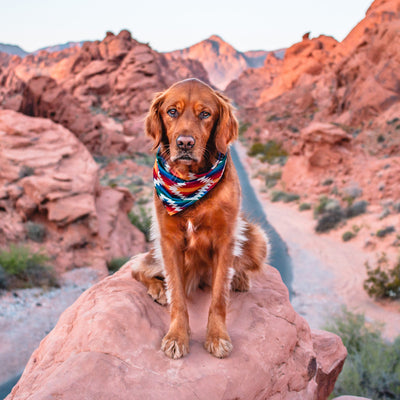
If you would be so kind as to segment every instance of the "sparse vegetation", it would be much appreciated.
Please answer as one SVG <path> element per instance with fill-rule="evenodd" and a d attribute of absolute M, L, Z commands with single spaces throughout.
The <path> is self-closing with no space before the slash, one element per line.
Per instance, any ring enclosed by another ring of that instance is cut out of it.
<path fill-rule="evenodd" d="M 299 207 L 299 211 L 303 211 L 310 210 L 312 207 L 310 203 L 301 203 Z"/>
<path fill-rule="evenodd" d="M 322 183 L 323 186 L 329 186 L 334 183 L 333 179 L 329 178 L 325 179 Z"/>
<path fill-rule="evenodd" d="M 367 269 L 368 278 L 364 282 L 364 288 L 370 296 L 379 299 L 385 298 L 396 299 L 400 298 L 400 257 L 398 260 L 396 265 L 391 268 L 389 264 L 389 261 L 385 253 L 383 253 L 377 257 L 376 269 L 371 267 L 368 262 L 364 263 Z"/>
<path fill-rule="evenodd" d="M 343 241 L 346 242 L 354 238 L 356 234 L 351 231 L 347 231 L 343 233 L 342 238 Z"/>
<path fill-rule="evenodd" d="M 349 205 L 345 210 L 345 214 L 346 218 L 351 218 L 363 214 L 367 211 L 368 202 L 364 200 L 359 200 Z"/>
<path fill-rule="evenodd" d="M 389 226 L 382 229 L 380 229 L 376 232 L 376 236 L 380 238 L 382 238 L 386 236 L 391 233 L 395 232 L 395 230 L 394 226 Z"/>
<path fill-rule="evenodd" d="M 281 171 L 277 171 L 275 172 L 266 174 L 265 181 L 267 187 L 270 188 L 274 187 L 281 178 L 282 177 L 282 173 Z"/>
<path fill-rule="evenodd" d="M 146 238 L 146 241 L 150 241 L 151 218 L 150 214 L 146 208 L 142 206 L 141 206 L 137 208 L 139 209 L 132 209 L 129 213 L 128 215 L 130 220 L 133 225 L 137 227 L 140 231 L 144 233 Z"/>
<path fill-rule="evenodd" d="M 128 260 L 129 262 L 130 257 L 119 257 L 111 259 L 108 263 L 107 261 L 107 267 L 110 274 L 112 274 L 119 270 Z"/>
<path fill-rule="evenodd" d="M 292 193 L 288 193 L 283 191 L 273 191 L 271 195 L 271 201 L 273 202 L 282 201 L 286 203 L 295 201 L 300 199 L 300 196 L 296 194 Z"/>
<path fill-rule="evenodd" d="M 364 315 L 351 313 L 344 308 L 341 313 L 334 317 L 332 323 L 324 328 L 340 336 L 348 352 L 347 358 L 342 371 L 335 385 L 332 397 L 343 395 L 360 396 L 376 400 L 400 399 L 400 336 L 392 343 L 386 342 L 382 337 L 382 331 L 381 327 L 367 324 Z"/>
<path fill-rule="evenodd" d="M 317 204 L 314 209 L 314 217 L 318 219 L 316 228 L 315 228 L 317 232 L 326 232 L 338 226 L 340 222 L 347 218 L 351 218 L 366 212 L 368 202 L 361 200 L 349 205 L 345 208 L 341 208 L 340 202 L 334 199 L 330 199 L 326 196 L 322 196 Z"/>
<path fill-rule="evenodd" d="M 28 238 L 36 242 L 41 243 L 43 242 L 46 236 L 46 230 L 45 226 L 41 224 L 28 221 L 25 225 L 26 230 Z"/>
<path fill-rule="evenodd" d="M 273 140 L 271 140 L 264 144 L 259 142 L 254 142 L 248 153 L 251 156 L 259 156 L 261 161 L 271 163 L 269 164 L 274 164 L 278 163 L 282 165 L 286 162 L 288 154 L 283 148 L 281 144 Z"/>
<path fill-rule="evenodd" d="M 55 272 L 48 264 L 49 258 L 42 252 L 32 252 L 30 248 L 22 245 L 16 245 L 12 244 L 9 249 L 0 251 L 0 286 L 5 289 L 22 288 L 28 288 L 37 286 L 42 287 L 49 287 L 58 286 L 58 281 Z"/>

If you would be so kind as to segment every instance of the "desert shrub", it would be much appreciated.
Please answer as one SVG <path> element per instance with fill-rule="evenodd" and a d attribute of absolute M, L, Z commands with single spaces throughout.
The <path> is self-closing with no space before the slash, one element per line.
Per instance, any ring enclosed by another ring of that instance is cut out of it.
<path fill-rule="evenodd" d="M 371 267 L 367 261 L 365 264 L 368 277 L 364 282 L 364 288 L 370 296 L 379 299 L 385 298 L 396 299 L 400 298 L 400 257 L 397 263 L 391 268 L 385 253 L 378 256 L 376 266 L 375 268 Z"/>
<path fill-rule="evenodd" d="M 353 203 L 346 208 L 345 213 L 346 218 L 351 218 L 362 214 L 366 212 L 368 204 L 368 202 L 364 200 L 360 200 Z"/>
<path fill-rule="evenodd" d="M 360 396 L 376 400 L 400 399 L 400 336 L 392 343 L 386 342 L 382 337 L 381 327 L 366 324 L 364 315 L 351 313 L 344 308 L 341 313 L 335 316 L 326 329 L 340 336 L 348 352 L 347 358 L 342 371 L 335 385 L 333 396 L 349 395 Z"/>
<path fill-rule="evenodd" d="M 251 147 L 248 153 L 251 156 L 260 156 L 261 161 L 266 162 L 272 164 L 276 163 L 283 164 L 285 163 L 288 155 L 288 153 L 283 149 L 281 144 L 274 141 L 275 140 L 271 140 L 264 144 L 259 142 L 255 142 Z"/>
<path fill-rule="evenodd" d="M 395 232 L 395 230 L 394 226 L 389 226 L 387 227 L 386 227 L 377 231 L 376 234 L 377 237 L 382 238 L 386 236 L 391 233 Z"/>
<path fill-rule="evenodd" d="M 129 261 L 130 257 L 116 257 L 118 258 L 114 258 L 107 262 L 107 266 L 108 270 L 111 274 L 116 272 L 117 271 L 128 261 Z"/>
<path fill-rule="evenodd" d="M 319 202 L 315 205 L 314 210 L 314 217 L 317 217 L 331 210 L 335 209 L 340 208 L 340 204 L 335 200 L 329 198 L 325 196 L 321 196 L 319 199 Z"/>
<path fill-rule="evenodd" d="M 320 216 L 317 221 L 317 224 L 315 228 L 316 232 L 320 233 L 329 231 L 330 230 L 338 226 L 341 221 L 343 220 L 344 216 L 344 215 L 343 211 L 339 208 L 340 209 L 335 209 L 327 211 Z"/>
<path fill-rule="evenodd" d="M 133 209 L 129 212 L 128 216 L 132 224 L 138 228 L 141 232 L 143 232 L 146 238 L 146 242 L 150 240 L 151 220 L 151 216 L 147 210 L 143 207 L 139 207 L 137 210 Z"/>
<path fill-rule="evenodd" d="M 385 140 L 385 136 L 383 134 L 379 134 L 377 138 L 377 142 L 379 143 L 383 143 Z"/>
<path fill-rule="evenodd" d="M 354 233 L 350 231 L 347 231 L 343 233 L 342 238 L 343 241 L 346 242 L 350 240 L 355 237 L 355 234 Z"/>
<path fill-rule="evenodd" d="M 7 289 L 7 275 L 3 267 L 0 264 L 0 289 Z"/>
<path fill-rule="evenodd" d="M 7 289 L 18 288 L 28 288 L 37 286 L 42 287 L 46 287 L 59 286 L 55 272 L 48 264 L 49 258 L 43 252 L 33 252 L 26 246 L 12 244 L 9 249 L 0 251 L 0 265 L 3 271 L 3 282 L 2 286 Z"/>
<path fill-rule="evenodd" d="M 323 186 L 329 186 L 334 183 L 333 179 L 329 178 L 327 179 L 325 179 L 322 183 Z"/>
<path fill-rule="evenodd" d="M 266 185 L 269 189 L 270 188 L 274 187 L 281 178 L 282 176 L 282 172 L 280 171 L 275 171 L 277 172 L 269 173 L 267 174 L 265 179 Z"/>
<path fill-rule="evenodd" d="M 282 201 L 286 203 L 298 200 L 300 199 L 300 196 L 296 194 L 292 193 L 288 193 L 283 191 L 273 191 L 271 195 L 271 201 L 273 202 Z"/>
<path fill-rule="evenodd" d="M 36 242 L 41 243 L 43 242 L 46 236 L 46 229 L 44 225 L 37 223 L 35 223 L 30 221 L 25 224 L 25 226 L 28 238 Z"/>
<path fill-rule="evenodd" d="M 299 211 L 301 211 L 310 210 L 312 207 L 310 203 L 301 203 L 299 207 Z"/>

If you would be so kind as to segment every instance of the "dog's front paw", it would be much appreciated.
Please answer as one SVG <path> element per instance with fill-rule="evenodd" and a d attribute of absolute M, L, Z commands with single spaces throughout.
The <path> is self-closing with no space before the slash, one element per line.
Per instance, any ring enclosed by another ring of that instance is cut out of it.
<path fill-rule="evenodd" d="M 187 354 L 188 354 L 189 350 L 189 335 L 181 334 L 168 333 L 163 339 L 161 344 L 161 348 L 167 356 L 173 359 L 178 359 L 182 357 Z"/>
<path fill-rule="evenodd" d="M 223 337 L 217 336 L 208 335 L 206 341 L 204 345 L 205 349 L 214 356 L 218 358 L 224 358 L 230 355 L 232 351 L 233 347 L 229 335 L 223 335 Z"/>

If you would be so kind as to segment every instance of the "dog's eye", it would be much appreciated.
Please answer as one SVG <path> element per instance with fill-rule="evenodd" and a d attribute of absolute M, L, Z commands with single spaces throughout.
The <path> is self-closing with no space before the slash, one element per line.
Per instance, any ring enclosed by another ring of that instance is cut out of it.
<path fill-rule="evenodd" d="M 199 115 L 199 118 L 202 119 L 206 119 L 210 117 L 211 115 L 210 113 L 206 111 L 202 111 Z"/>
<path fill-rule="evenodd" d="M 167 112 L 168 115 L 174 118 L 176 118 L 178 115 L 178 111 L 174 108 L 170 109 Z"/>

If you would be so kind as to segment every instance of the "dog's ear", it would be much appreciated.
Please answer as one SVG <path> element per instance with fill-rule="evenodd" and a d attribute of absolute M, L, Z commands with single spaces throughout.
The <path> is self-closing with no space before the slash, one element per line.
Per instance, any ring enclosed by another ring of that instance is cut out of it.
<path fill-rule="evenodd" d="M 233 107 L 227 97 L 220 93 L 216 92 L 219 104 L 219 117 L 216 129 L 216 133 L 215 140 L 217 150 L 221 153 L 226 154 L 228 146 L 231 142 L 235 141 L 238 137 L 238 123 L 233 113 Z"/>
<path fill-rule="evenodd" d="M 153 147 L 154 151 L 160 144 L 162 139 L 163 133 L 163 124 L 162 119 L 160 113 L 160 108 L 165 98 L 165 92 L 161 92 L 156 95 L 150 107 L 150 109 L 145 121 L 145 131 L 146 135 L 152 138 L 154 142 Z"/>

